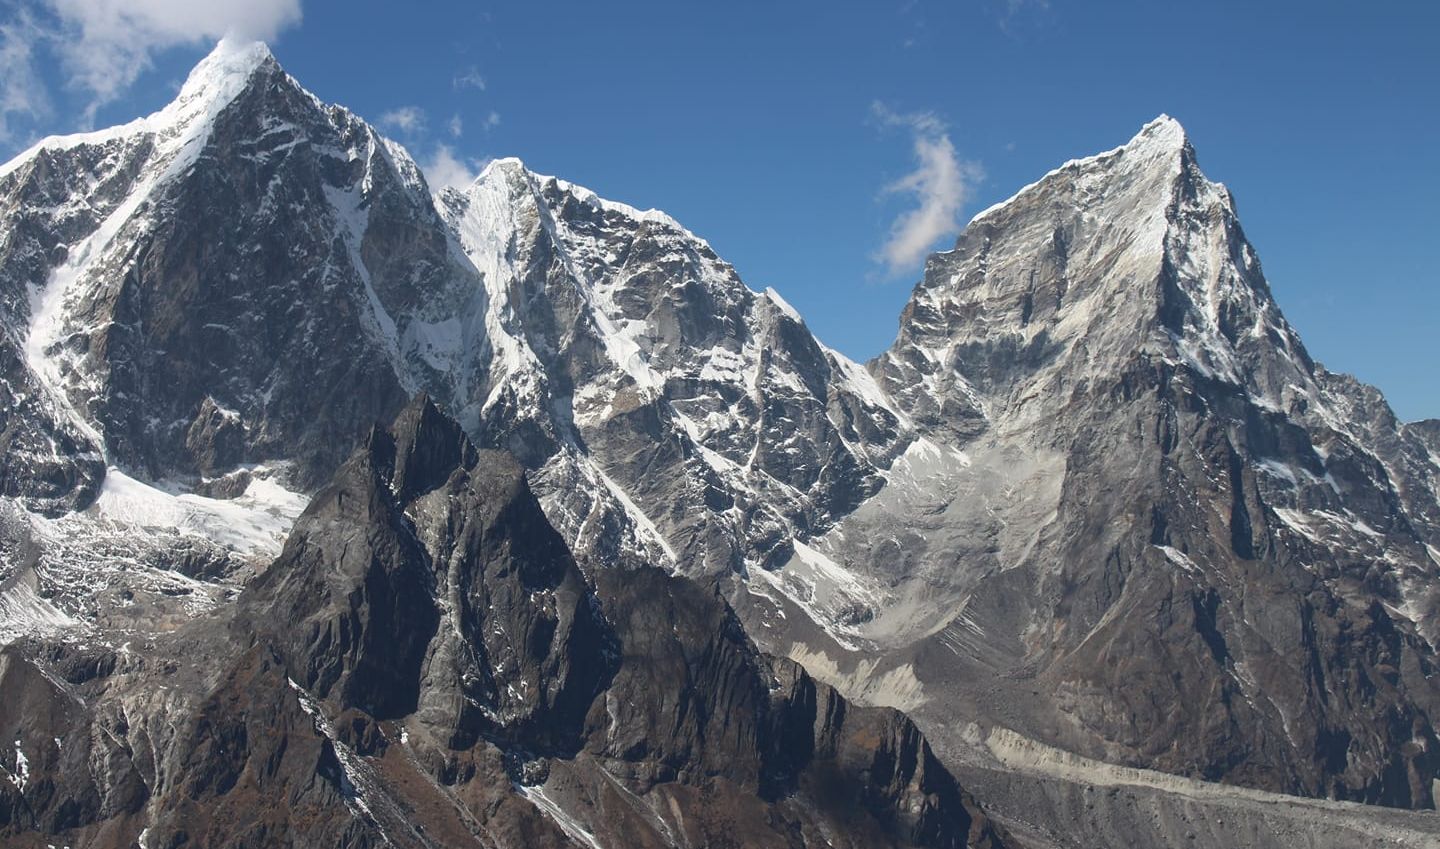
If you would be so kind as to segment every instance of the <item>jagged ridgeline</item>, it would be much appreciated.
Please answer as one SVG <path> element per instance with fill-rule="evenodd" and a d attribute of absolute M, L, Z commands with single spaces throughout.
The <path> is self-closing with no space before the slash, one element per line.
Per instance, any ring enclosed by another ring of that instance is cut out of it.
<path fill-rule="evenodd" d="M 6 840 L 73 840 L 77 846 L 669 846 L 673 845 L 1001 847 L 1004 837 L 936 758 L 916 727 L 893 709 L 855 707 L 792 663 L 759 655 L 725 601 L 693 582 L 648 567 L 587 582 L 509 455 L 475 449 L 457 425 L 422 396 L 401 414 L 392 433 L 379 428 L 313 497 L 274 563 L 242 592 L 227 616 L 203 617 L 153 639 L 142 653 L 100 645 L 58 644 L 36 658 L 15 644 L 0 652 L 0 723 L 20 754 L 1 809 Z"/>
<path fill-rule="evenodd" d="M 0 840 L 17 846 L 777 846 L 1426 845 L 1440 830 L 1431 816 L 1386 809 L 1433 808 L 1440 762 L 1435 608 L 1440 589 L 1440 424 L 1398 422 L 1377 391 L 1316 364 L 1275 304 L 1227 189 L 1206 179 L 1179 123 L 1162 116 L 1117 150 L 1067 164 L 970 222 L 953 250 L 931 256 L 890 350 L 863 366 L 822 345 L 775 291 L 753 292 L 707 244 L 662 212 L 637 210 L 500 159 L 467 188 L 432 193 L 409 155 L 350 112 L 312 97 L 259 45 L 221 43 L 161 112 L 106 131 L 44 140 L 0 169 L 0 740 Z"/>

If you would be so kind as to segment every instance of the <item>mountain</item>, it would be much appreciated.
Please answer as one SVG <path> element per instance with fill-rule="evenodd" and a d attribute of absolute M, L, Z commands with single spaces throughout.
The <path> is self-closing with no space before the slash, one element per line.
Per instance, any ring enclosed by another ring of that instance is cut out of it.
<path fill-rule="evenodd" d="M 1435 603 L 1440 581 L 1436 455 L 1416 428 L 1399 424 L 1377 391 L 1315 364 L 1274 301 L 1226 188 L 1205 178 L 1180 124 L 1162 116 L 1117 150 L 1069 163 L 969 223 L 953 250 L 933 256 L 904 313 L 896 343 L 868 366 L 902 417 L 934 444 L 892 466 L 890 485 L 808 546 L 880 594 L 875 615 L 849 639 L 866 643 L 857 651 L 802 636 L 784 650 L 862 689 L 887 680 L 901 691 L 875 695 L 940 723 L 957 712 L 1091 758 L 1288 793 L 1408 807 L 1432 807 L 1436 769 Z"/>
<path fill-rule="evenodd" d="M 1377 391 L 1315 364 L 1275 303 L 1225 188 L 1206 179 L 1179 124 L 1162 116 L 1117 150 L 1067 164 L 969 223 L 953 250 L 931 256 L 890 350 L 863 366 L 822 345 L 778 293 L 751 291 L 707 243 L 661 212 L 637 210 L 502 158 L 467 187 L 432 193 L 410 156 L 352 113 L 313 98 L 259 45 L 221 43 L 161 112 L 109 131 L 48 139 L 0 168 L 0 434 L 0 636 L 13 754 L 0 749 L 0 827 L 10 840 L 144 845 L 412 844 L 553 845 L 1031 845 L 1255 843 L 1423 845 L 1439 828 L 1427 817 L 1297 797 L 1430 809 L 1437 775 L 1434 609 L 1440 568 L 1440 438 L 1433 423 L 1399 423 Z"/>
<path fill-rule="evenodd" d="M 286 76 L 263 46 L 221 47 L 194 70 L 176 100 L 160 113 L 114 130 L 42 142 L 0 171 L 8 221 L 4 247 L 6 323 L 34 404 L 49 411 L 37 420 L 80 432 L 80 446 L 59 457 L 82 469 L 96 456 L 154 478 L 218 474 L 238 465 L 306 457 L 297 480 L 311 487 L 345 457 L 358 420 L 389 419 L 407 400 L 395 370 L 391 323 L 370 297 L 431 281 L 439 298 L 444 281 L 460 282 L 418 170 L 405 154 L 346 111 L 324 107 Z M 42 466 L 12 468 L 7 491 L 23 497 L 56 499 Z M 94 494 L 78 484 L 68 491 L 73 505 L 83 507 Z M 296 319 L 325 314 L 324 324 Z"/>
<path fill-rule="evenodd" d="M 6 491 L 37 507 L 84 506 L 95 494 L 101 462 L 165 480 L 219 477 L 241 466 L 282 465 L 282 480 L 308 492 L 376 420 L 388 421 L 414 390 L 431 392 L 473 432 L 524 457 L 548 501 L 585 492 L 551 513 L 573 538 L 588 521 L 586 541 L 614 559 L 629 551 L 719 572 L 784 556 L 792 529 L 818 529 L 881 485 L 875 469 L 897 451 L 897 427 L 862 369 L 817 343 L 779 295 L 752 293 L 708 246 L 665 216 L 602 201 L 580 187 L 531 174 L 513 160 L 496 161 L 469 190 L 432 201 L 413 160 L 350 113 L 321 104 L 283 73 L 263 46 L 223 46 L 194 71 L 175 103 L 155 115 L 113 131 L 45 141 L 0 170 L 0 189 L 18 224 L 6 233 L 4 286 L 17 368 L 44 414 L 23 416 L 22 428 L 43 428 L 45 462 L 14 463 Z M 698 518 L 675 504 L 680 493 L 709 507 Z M 645 445 L 619 444 L 638 431 Z"/>
<path fill-rule="evenodd" d="M 775 566 L 791 555 L 790 539 L 824 529 L 882 486 L 881 472 L 903 443 L 897 420 L 865 370 L 815 341 L 797 314 L 775 292 L 754 293 L 708 245 L 661 212 L 640 212 L 558 179 L 532 174 L 514 159 L 494 161 L 469 188 L 440 195 L 443 212 L 491 295 L 485 324 L 496 352 L 487 396 L 456 407 L 463 422 L 487 444 L 503 445 L 530 465 L 551 517 L 573 543 L 607 561 L 623 559 L 626 548 L 608 544 L 597 506 L 616 512 L 640 531 L 640 549 L 689 573 L 712 574 Z"/>
<path fill-rule="evenodd" d="M 1 723 L 17 754 L 0 793 L 0 832 L 8 840 L 64 840 L 79 845 L 203 846 L 532 846 L 665 845 L 1002 847 L 1003 837 L 935 758 L 920 732 L 894 710 L 855 708 L 793 664 L 760 656 L 721 599 L 684 579 L 649 568 L 588 584 L 527 486 L 522 468 L 508 455 L 475 449 L 454 422 L 421 396 L 398 417 L 393 433 L 377 429 L 309 503 L 278 558 L 223 615 L 198 618 L 132 653 L 127 647 L 66 646 L 37 659 L 12 645 L 0 653 Z"/>
<path fill-rule="evenodd" d="M 460 230 L 445 215 L 540 179 L 500 162 L 467 196 L 436 205 L 409 156 L 345 110 L 324 106 L 288 78 L 263 46 L 220 45 L 164 111 L 116 130 L 44 141 L 0 171 L 7 212 L 3 258 L 9 386 L 23 403 L 10 417 L 0 602 L 7 746 L 0 823 L 6 842 L 165 846 L 356 845 L 706 845 L 1005 846 L 1003 835 L 935 758 L 915 726 L 893 710 L 856 708 L 791 662 L 761 656 L 716 593 L 643 562 L 669 545 L 582 447 L 597 434 L 523 393 L 534 380 L 552 408 L 579 389 L 640 407 L 636 387 L 603 374 L 594 355 L 621 338 L 610 314 L 589 305 L 601 284 L 579 275 L 578 254 L 611 239 L 667 263 L 670 249 L 690 251 L 696 268 L 725 273 L 714 253 L 672 223 L 652 233 L 637 214 L 556 235 L 547 203 L 601 205 L 574 186 L 552 198 L 501 195 L 514 229 Z M 475 449 L 468 436 L 416 388 L 432 391 L 475 432 L 527 459 L 537 480 L 578 473 L 592 505 L 590 549 L 623 553 L 627 571 L 581 573 L 510 455 Z M 729 274 L 712 289 L 780 355 L 834 367 L 777 298 L 755 296 Z M 736 364 L 723 339 L 707 357 L 676 355 L 671 369 L 693 364 L 692 383 L 713 387 L 709 363 Z M 497 272 L 501 261 L 555 275 L 541 299 Z M 723 533 L 743 534 L 749 519 L 737 511 Z M 482 240 L 505 240 L 487 265 Z M 545 319 L 568 326 L 547 343 Z M 808 500 L 782 509 L 820 515 Z M 393 434 L 371 425 L 395 417 Z M 841 446 L 833 428 L 813 431 Z"/>

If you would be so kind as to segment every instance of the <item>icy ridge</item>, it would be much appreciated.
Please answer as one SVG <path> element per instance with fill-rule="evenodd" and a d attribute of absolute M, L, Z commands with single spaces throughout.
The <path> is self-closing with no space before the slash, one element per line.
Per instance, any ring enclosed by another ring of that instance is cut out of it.
<path fill-rule="evenodd" d="M 191 71 L 176 97 L 163 108 L 152 114 L 115 127 L 71 134 L 47 136 L 0 166 L 0 180 L 20 168 L 42 151 L 67 149 L 83 145 L 98 145 L 144 133 L 158 134 L 163 147 L 173 151 L 194 139 L 200 125 L 208 123 L 242 91 L 255 72 L 268 63 L 274 64 L 273 56 L 265 43 L 224 39 Z"/>
<path fill-rule="evenodd" d="M 1138 134 L 1124 144 L 1097 154 L 1069 160 L 1048 172 L 1037 180 L 1024 186 L 1012 195 L 974 214 L 968 223 L 972 224 L 1015 202 L 1064 172 L 1077 171 L 1108 163 L 1118 157 L 1126 155 L 1135 157 L 1158 158 L 1168 157 L 1172 153 L 1177 155 L 1190 142 L 1181 124 L 1171 116 L 1163 114 L 1144 125 Z"/>

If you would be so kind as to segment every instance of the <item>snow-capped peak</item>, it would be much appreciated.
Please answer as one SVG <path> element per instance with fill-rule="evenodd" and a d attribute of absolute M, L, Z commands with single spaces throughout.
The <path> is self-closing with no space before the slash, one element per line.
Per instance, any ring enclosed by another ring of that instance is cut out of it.
<path fill-rule="evenodd" d="M 220 40 L 208 55 L 191 70 L 177 97 L 180 102 L 208 93 L 221 94 L 237 86 L 241 86 L 262 66 L 269 62 L 275 62 L 273 54 L 264 42 L 235 40 L 227 38 Z"/>
<path fill-rule="evenodd" d="M 1166 113 L 1162 113 L 1155 118 L 1145 124 L 1139 132 L 1125 147 L 1131 147 L 1144 140 L 1154 144 L 1177 148 L 1181 147 L 1188 142 L 1188 137 L 1181 123 Z"/>
<path fill-rule="evenodd" d="M 1257 260 L 1238 225 L 1228 190 L 1204 177 L 1180 122 L 1162 114 L 1118 148 L 1067 163 L 1005 201 L 979 214 L 961 234 L 954 249 L 932 257 L 903 321 L 899 340 L 878 367 L 887 389 L 902 396 L 916 386 L 916 409 L 948 391 L 939 384 L 963 377 L 951 395 L 956 406 L 986 407 L 969 396 L 967 386 L 990 398 L 992 414 L 1026 393 L 1013 390 L 1016 385 L 1036 386 L 1031 395 L 1049 398 L 1053 382 L 1118 374 L 1138 351 L 1190 366 L 1194 372 L 1245 388 L 1268 407 L 1284 407 L 1286 386 L 1306 384 L 1306 355 L 1270 295 Z M 1034 352 L 1030 358 L 1016 356 L 1017 349 Z"/>
<path fill-rule="evenodd" d="M 178 117 L 227 105 L 245 88 L 257 71 L 268 64 L 278 66 L 267 45 L 262 42 L 248 42 L 222 39 L 206 57 L 192 69 L 175 100 L 161 111 Z"/>
<path fill-rule="evenodd" d="M 1181 154 L 1189 145 L 1188 136 L 1180 123 L 1168 115 L 1162 114 L 1143 126 L 1139 132 L 1123 145 L 1091 156 L 1070 160 L 1020 190 L 1010 197 L 979 212 L 972 217 L 970 224 L 974 224 L 1015 203 L 1062 174 L 1124 168 L 1161 166 L 1178 174 Z"/>
<path fill-rule="evenodd" d="M 43 150 L 65 150 L 88 144 L 97 145 L 146 133 L 157 133 L 163 147 L 168 140 L 171 147 L 178 147 L 195 136 L 194 130 L 207 124 L 240 94 L 259 70 L 265 67 L 279 68 L 267 45 L 261 42 L 245 42 L 222 39 L 204 59 L 194 67 L 175 99 L 155 113 L 115 127 L 94 131 L 46 137 L 1 166 L 0 178 L 7 176 Z"/>
<path fill-rule="evenodd" d="M 674 229 L 685 237 L 698 243 L 706 243 L 667 213 L 653 208 L 642 210 L 624 203 L 604 198 L 586 187 L 549 175 L 541 174 L 532 170 L 519 158 L 511 156 L 491 160 L 480 173 L 473 185 L 488 183 L 500 178 L 509 179 L 524 179 L 533 187 L 540 189 L 551 184 L 560 191 L 571 196 L 578 202 L 594 209 L 617 213 L 634 221 L 658 224 Z"/>
<path fill-rule="evenodd" d="M 484 180 L 491 177 L 493 173 L 503 172 L 508 173 L 516 173 L 523 172 L 528 173 L 528 169 L 520 158 L 512 156 L 494 158 L 486 163 L 476 180 Z"/>

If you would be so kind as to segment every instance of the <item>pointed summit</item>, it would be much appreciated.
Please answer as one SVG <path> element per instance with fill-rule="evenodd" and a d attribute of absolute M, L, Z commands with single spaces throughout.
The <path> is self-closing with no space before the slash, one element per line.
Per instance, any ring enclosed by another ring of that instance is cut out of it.
<path fill-rule="evenodd" d="M 1182 174 L 1186 160 L 1193 162 L 1194 156 L 1186 131 L 1176 119 L 1163 114 L 1145 124 L 1133 138 L 1118 149 L 1092 157 L 1089 161 L 1092 165 L 1126 171 L 1137 169 L 1150 169 L 1167 176 Z"/>
<path fill-rule="evenodd" d="M 490 160 L 481 171 L 477 179 L 483 179 L 492 172 L 509 174 L 518 173 L 527 173 L 528 169 L 523 161 L 518 157 L 508 156 Z"/>
<path fill-rule="evenodd" d="M 1126 146 L 1131 147 L 1142 141 L 1174 148 L 1179 148 L 1188 143 L 1188 136 L 1179 121 L 1165 113 L 1161 114 L 1145 124 Z"/>
<path fill-rule="evenodd" d="M 199 78 L 205 77 L 214 78 L 225 76 L 247 77 L 266 62 L 278 63 L 267 44 L 263 42 L 228 38 L 221 38 L 208 54 L 192 69 L 182 90 L 189 87 Z"/>
<path fill-rule="evenodd" d="M 194 138 L 191 129 L 200 130 L 241 94 L 262 71 L 284 74 L 267 45 L 262 42 L 222 39 L 209 54 L 192 69 L 175 99 L 157 112 L 122 125 L 100 130 L 46 137 L 1 166 L 0 179 L 18 170 L 43 150 L 60 151 L 87 145 L 100 145 L 149 133 L 160 134 L 163 148 L 176 149 Z"/>
<path fill-rule="evenodd" d="M 1278 405 L 1284 385 L 1303 383 L 1306 354 L 1272 299 L 1254 253 L 1240 229 L 1229 192 L 1202 174 L 1182 125 L 1161 114 L 1120 147 L 1062 165 L 1011 198 L 975 216 L 950 251 L 934 255 L 902 319 L 899 339 L 878 366 L 896 393 L 917 393 L 915 404 L 943 389 L 923 382 L 964 378 L 954 401 L 962 407 L 970 389 L 999 396 L 990 406 L 994 411 L 1013 387 L 1064 375 L 1089 379 L 1121 373 L 1137 351 L 1187 364 L 1200 374 L 1245 387 Z"/>
<path fill-rule="evenodd" d="M 1040 194 L 1053 194 L 1058 183 L 1075 181 L 1112 183 L 1114 189 L 1129 190 L 1127 203 L 1148 205 L 1147 198 L 1168 200 L 1174 177 L 1181 175 L 1185 159 L 1194 160 L 1186 131 L 1177 120 L 1163 113 L 1142 127 L 1140 131 L 1123 145 L 1094 155 L 1069 161 L 1019 190 L 1016 194 L 977 213 L 971 220 L 970 226 Z"/>
<path fill-rule="evenodd" d="M 264 42 L 247 42 L 222 39 L 211 52 L 193 68 L 175 100 L 159 112 L 145 119 L 151 129 L 163 131 L 169 128 L 185 128 L 194 125 L 197 118 L 203 122 L 211 120 L 251 85 L 253 80 L 262 73 L 284 73 Z"/>
<path fill-rule="evenodd" d="M 228 101 L 234 97 L 262 67 L 272 67 L 278 71 L 279 66 L 266 43 L 238 41 L 226 38 L 219 41 L 213 50 L 192 69 L 176 99 L 175 104 L 187 104 L 199 99 Z"/>

